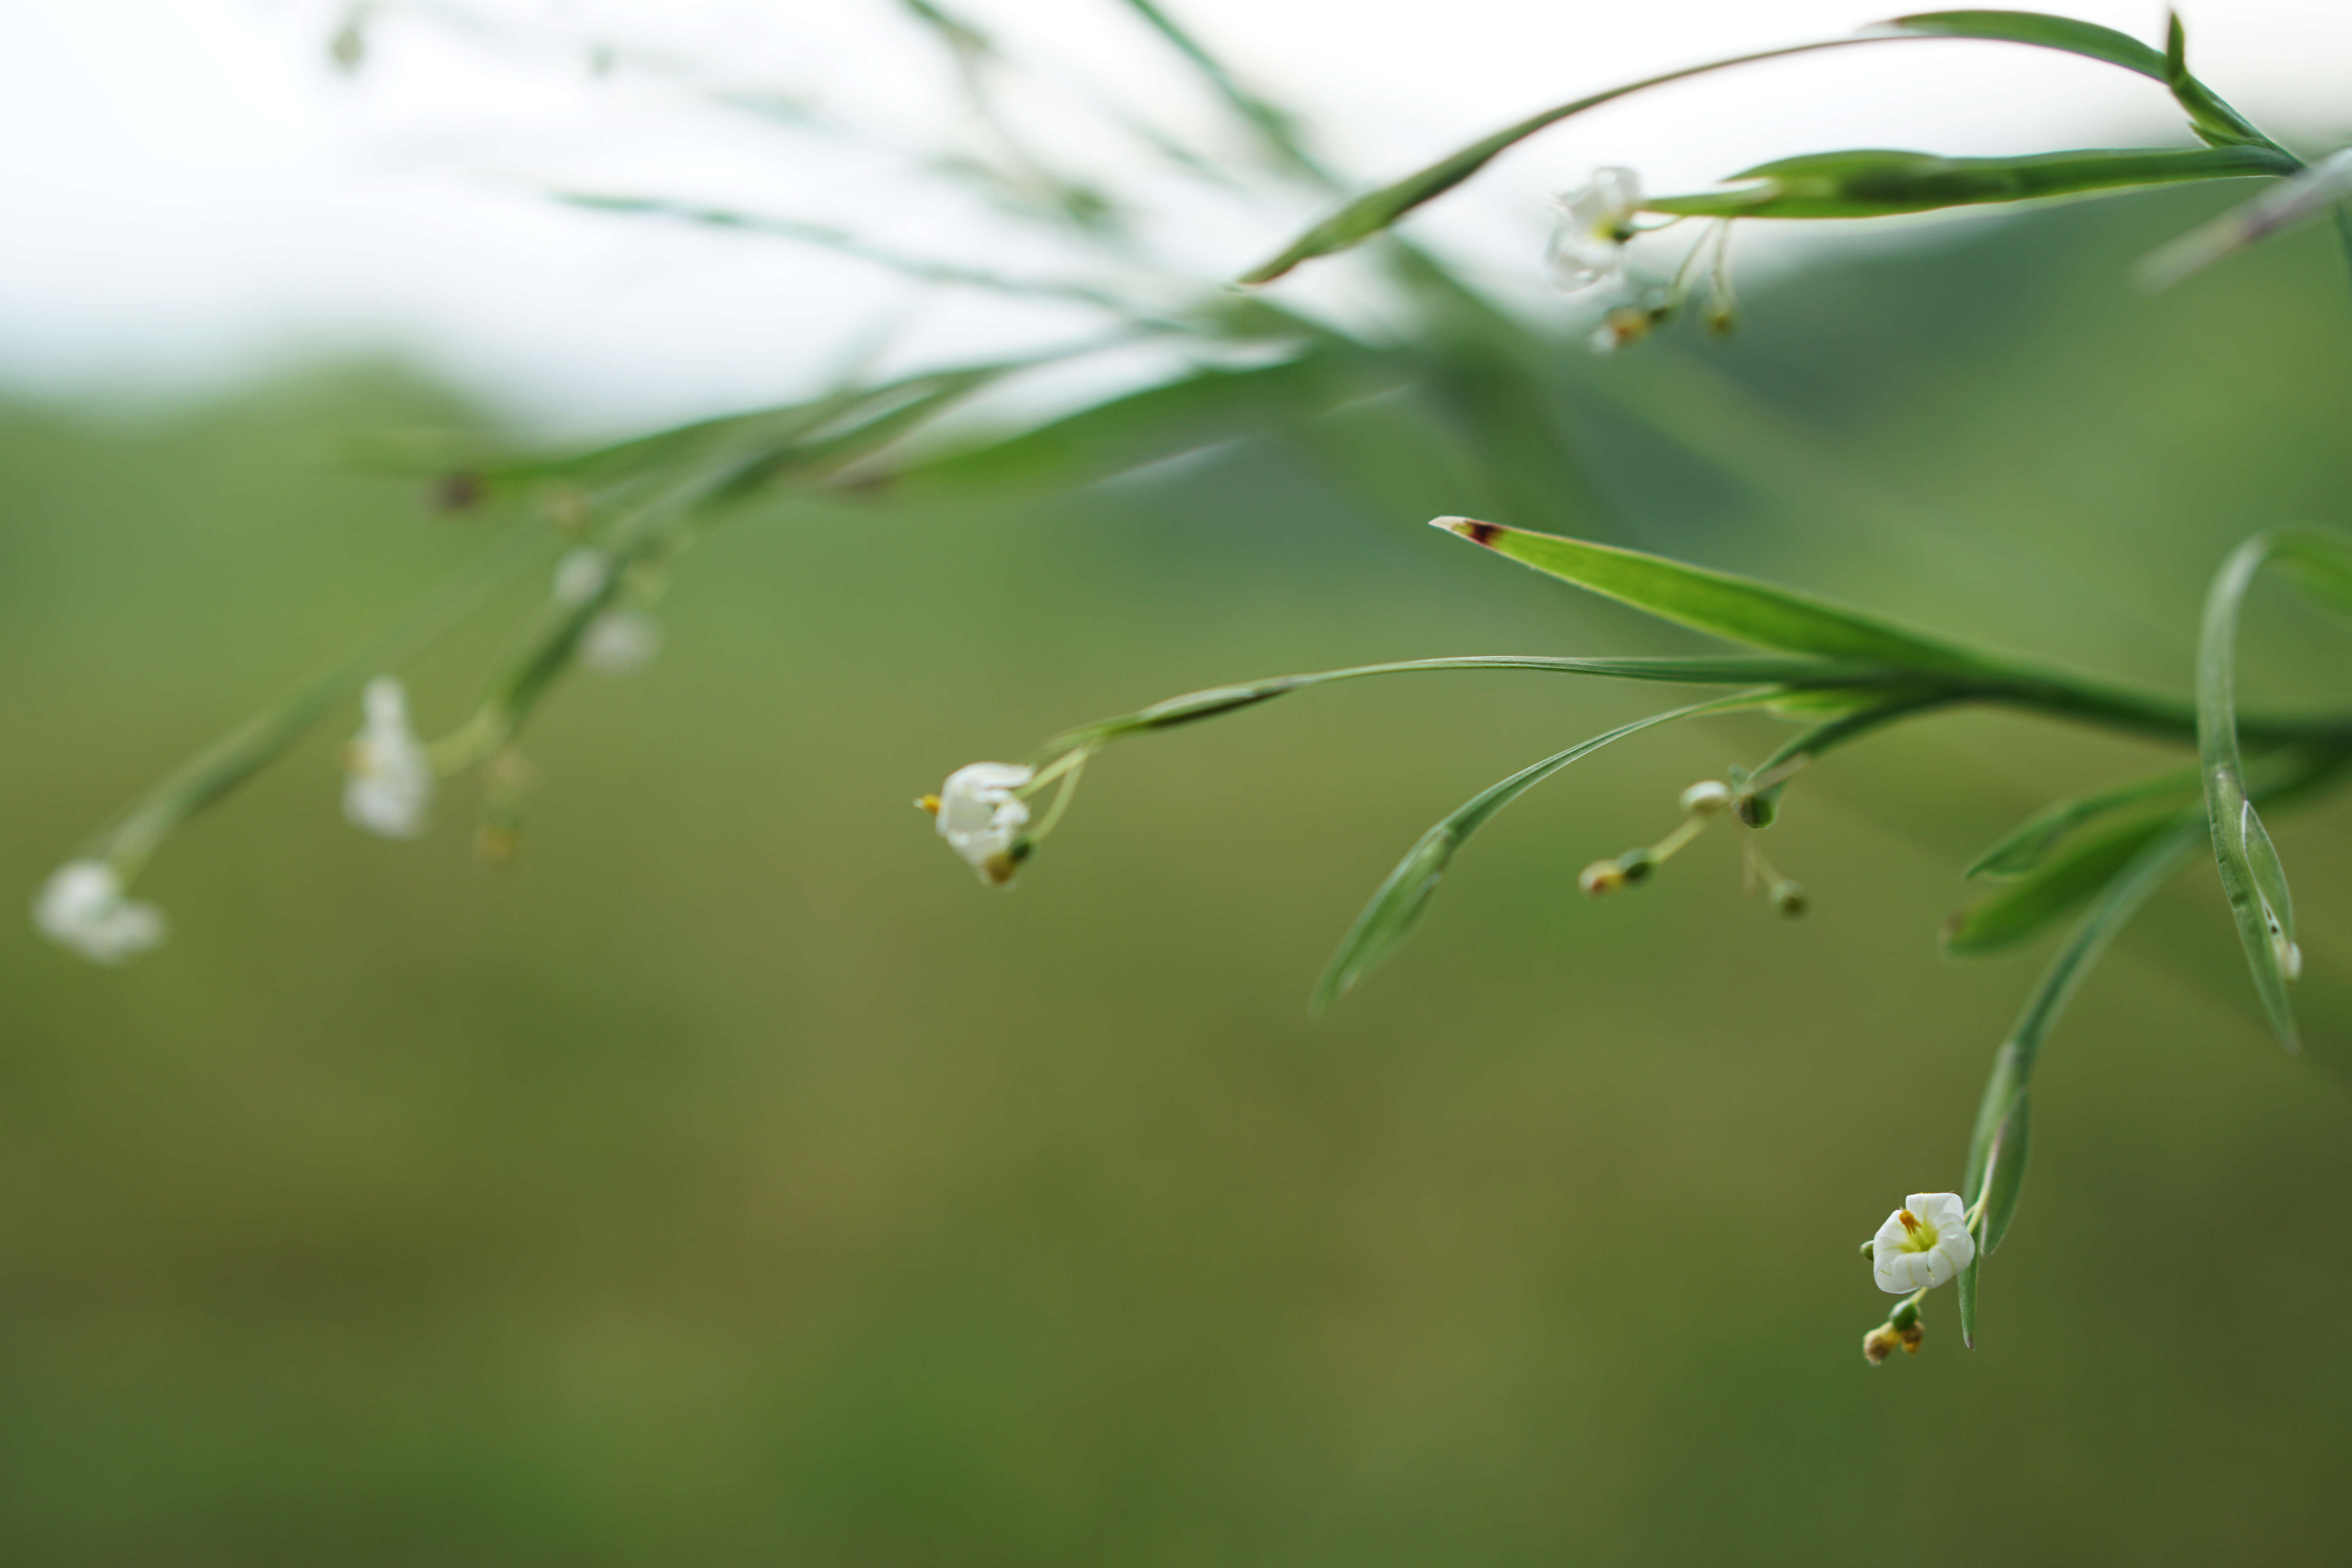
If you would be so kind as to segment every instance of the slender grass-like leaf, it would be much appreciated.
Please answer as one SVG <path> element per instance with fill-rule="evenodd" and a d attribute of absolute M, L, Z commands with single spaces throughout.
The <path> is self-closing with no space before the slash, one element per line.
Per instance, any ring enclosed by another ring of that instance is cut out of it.
<path fill-rule="evenodd" d="M 1948 11 L 1903 16 L 1879 26 L 1894 35 L 1992 41 L 2051 48 L 2103 61 L 2163 82 L 2167 80 L 2165 56 L 2152 46 L 2102 25 L 2058 16 L 2023 11 L 1986 9 Z"/>
<path fill-rule="evenodd" d="M 2187 66 L 2185 28 L 2177 9 L 2168 13 L 2167 46 L 2165 52 L 2165 80 L 2199 135 L 2215 144 L 2254 143 L 2274 146 L 2265 136 L 2191 73 Z"/>
<path fill-rule="evenodd" d="M 2011 878 L 2024 875 L 2039 867 L 2050 851 L 2082 826 L 2105 816 L 2137 805 L 2185 805 L 2202 794 L 2201 772 L 2193 766 L 2161 773 L 2098 792 L 2059 801 L 2029 817 L 1998 839 L 1963 870 L 1963 878 Z"/>
<path fill-rule="evenodd" d="M 1981 1229 L 1982 1249 L 1989 1254 L 1996 1250 L 2008 1231 L 2019 1201 L 2030 1142 L 2031 1091 L 2021 1088 L 1997 1130 L 1989 1154 L 1984 1191 L 1979 1195 L 1985 1205 Z"/>
<path fill-rule="evenodd" d="M 2134 268 L 2134 282 L 2146 292 L 2158 292 L 2229 256 L 2339 210 L 2352 193 L 2352 149 L 2327 157 L 2148 254 Z"/>
<path fill-rule="evenodd" d="M 1278 431 L 1355 397 L 1372 395 L 1401 384 L 1412 374 L 1402 362 L 1358 350 L 1322 345 L 1282 363 L 1243 369 L 1202 368 L 1176 380 L 1118 397 L 998 441 L 920 459 L 889 476 L 893 489 L 933 486 L 952 489 L 1070 488 L 1221 442 Z"/>
<path fill-rule="evenodd" d="M 1773 161 L 1729 175 L 1724 191 L 1645 199 L 1643 210 L 1675 215 L 1795 219 L 1865 218 L 1979 205 L 2076 196 L 2125 188 L 2294 174 L 2302 165 L 2291 155 L 2262 147 L 2232 145 L 2187 150 L 2107 149 L 2063 152 L 2016 157 L 1958 158 L 1908 151 L 1864 150 L 1815 153 Z"/>
<path fill-rule="evenodd" d="M 2082 837 L 2044 860 L 2032 870 L 1952 914 L 1939 933 L 1942 949 L 1948 956 L 1979 956 L 2001 951 L 2034 936 L 2091 898 L 2175 819 L 2171 815 L 2128 822 Z"/>
<path fill-rule="evenodd" d="M 2219 872 L 2265 1015 L 2289 1051 L 2300 1048 L 2288 988 L 2298 960 L 2292 906 L 2283 867 L 2247 790 L 2235 706 L 2235 645 L 2242 599 L 2260 568 L 2274 558 L 2297 563 L 2299 580 L 2330 588 L 2352 578 L 2352 538 L 2326 531 L 2293 529 L 2269 531 L 2244 542 L 2226 561 L 2209 589 L 2200 634 L 2196 684 L 2200 754 L 2207 811 Z"/>
<path fill-rule="evenodd" d="M 1995 1163 L 1995 1146 L 2027 1093 L 2046 1037 L 2112 939 L 2160 886 L 2193 855 L 2202 835 L 2198 813 L 2179 812 L 2105 884 L 2042 973 L 1997 1057 L 1980 1101 L 1971 1137 L 1960 1191 L 1972 1203 L 1988 1193 L 1987 1182 Z M 2021 1129 L 2013 1152 L 2002 1150 L 2000 1181 L 2007 1193 L 1998 1229 L 1990 1223 L 1992 1206 L 1989 1202 L 1983 1252 L 1990 1252 L 2007 1230 L 2024 1173 L 2026 1144 Z"/>
<path fill-rule="evenodd" d="M 1868 668 L 1799 658 L 1700 658 L 1535 656 L 1461 656 L 1378 664 L 1276 677 L 1180 695 L 1135 712 L 1093 722 L 1055 736 L 1039 752 L 1048 758 L 1082 747 L 1096 747 L 1125 736 L 1160 731 L 1235 711 L 1297 690 L 1334 682 L 1386 675 L 1466 669 L 1514 669 L 1601 678 L 1682 684 L 1772 687 L 1776 693 L 1819 686 L 1843 691 L 1897 678 Z"/>
<path fill-rule="evenodd" d="M 1978 675 L 2009 672 L 2005 661 L 1858 610 L 1790 589 L 1639 552 L 1463 518 L 1439 518 L 1433 524 L 1538 571 L 1651 614 L 1726 639 L 1789 653 L 1944 674 Z"/>
<path fill-rule="evenodd" d="M 1030 279 L 892 251 L 831 225 L 646 195 L 557 189 L 547 193 L 553 200 L 576 208 L 618 216 L 647 217 L 763 237 L 788 239 L 824 248 L 927 283 L 971 289 L 1020 298 L 1055 300 L 1093 307 L 1148 325 L 1163 327 L 1171 324 L 1164 316 L 1108 289 L 1086 283 L 1047 279 Z"/>
<path fill-rule="evenodd" d="M 2062 50 L 2121 67 L 2169 85 L 2163 54 L 2114 29 L 2062 17 L 2011 11 L 1958 11 L 1903 16 L 1846 37 L 1731 57 L 1661 74 L 1574 100 L 1539 112 L 1482 138 L 1402 178 L 1359 196 L 1307 231 L 1280 253 L 1239 279 L 1244 284 L 1262 284 L 1278 279 L 1304 261 L 1348 248 L 1395 224 L 1410 212 L 1458 185 L 1512 146 L 1563 121 L 1636 92 L 1733 67 L 1854 45 L 1909 39 L 1963 38 L 2000 41 Z"/>
<path fill-rule="evenodd" d="M 1763 688 L 1652 715 L 1582 742 L 1499 781 L 1433 826 L 1416 842 L 1382 883 L 1336 950 L 1313 994 L 1309 1010 L 1319 1015 L 1392 953 L 1409 937 L 1459 847 L 1486 821 L 1529 789 L 1576 761 L 1632 734 L 1677 720 L 1758 705 L 1773 695 L 1770 688 Z"/>
<path fill-rule="evenodd" d="M 1972 1258 L 1969 1267 L 1961 1272 L 1956 1283 L 1956 1295 L 1963 1347 L 1972 1351 L 1975 1342 L 1979 1290 L 1979 1272 L 1982 1260 L 1981 1255 Z"/>

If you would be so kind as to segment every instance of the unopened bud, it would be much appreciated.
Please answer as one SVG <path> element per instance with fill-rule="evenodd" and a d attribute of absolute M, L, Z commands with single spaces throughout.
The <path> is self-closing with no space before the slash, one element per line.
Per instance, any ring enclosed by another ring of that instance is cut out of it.
<path fill-rule="evenodd" d="M 1719 781 L 1705 780 L 1689 786 L 1680 796 L 1680 807 L 1686 815 L 1704 817 L 1717 815 L 1727 809 L 1732 801 L 1732 793 L 1728 785 Z"/>
<path fill-rule="evenodd" d="M 1770 826 L 1777 816 L 1777 801 L 1769 795 L 1759 794 L 1741 795 L 1738 802 L 1738 814 L 1741 821 L 1749 827 L 1762 828 Z"/>
<path fill-rule="evenodd" d="M 1776 911 L 1786 917 L 1793 918 L 1803 915 L 1809 908 L 1809 898 L 1804 889 L 1798 883 L 1787 879 L 1773 883 L 1768 894 Z"/>
<path fill-rule="evenodd" d="M 1863 1352 L 1871 1365 L 1882 1364 L 1903 1342 L 1903 1336 L 1890 1324 L 1883 1324 L 1866 1333 L 1863 1345 Z"/>
<path fill-rule="evenodd" d="M 1598 860 L 1586 867 L 1580 875 L 1579 883 L 1582 891 L 1590 896 L 1598 898 L 1615 891 L 1623 887 L 1628 879 L 1626 874 L 1614 860 Z"/>
<path fill-rule="evenodd" d="M 1606 354 L 1638 342 L 1647 336 L 1663 313 L 1644 307 L 1629 305 L 1611 309 L 1588 340 L 1593 353 Z"/>
<path fill-rule="evenodd" d="M 1614 863 L 1627 884 L 1634 884 L 1646 880 L 1656 866 L 1656 856 L 1649 847 L 1639 847 L 1623 852 Z"/>

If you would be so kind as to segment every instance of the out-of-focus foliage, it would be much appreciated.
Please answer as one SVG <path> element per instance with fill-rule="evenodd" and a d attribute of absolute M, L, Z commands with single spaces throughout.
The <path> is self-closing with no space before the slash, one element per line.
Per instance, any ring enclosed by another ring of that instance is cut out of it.
<path fill-rule="evenodd" d="M 2110 956 L 2034 1077 L 2034 1221 L 2000 1248 L 1974 1358 L 1931 1300 L 1931 1353 L 1886 1378 L 1846 1372 L 1887 1172 L 1959 1173 L 1965 1105 L 2040 958 L 1959 968 L 1934 952 L 1969 858 L 2043 803 L 2185 760 L 2177 751 L 1992 715 L 1901 730 L 1812 767 L 1786 795 L 1772 850 L 1815 894 L 1805 922 L 1762 918 L 1718 843 L 1607 905 L 1576 897 L 1577 866 L 1656 833 L 1681 786 L 1790 732 L 1754 715 L 1661 730 L 1587 761 L 1485 830 L 1444 908 L 1364 997 L 1310 1028 L 1298 993 L 1376 878 L 1365 845 L 1399 847 L 1487 779 L 1644 710 L 1654 694 L 1503 673 L 1338 686 L 1100 758 L 1080 806 L 1013 895 L 975 890 L 905 805 L 953 764 L 1207 680 L 1446 652 L 1676 653 L 1692 646 L 1419 526 L 1442 511 L 1549 521 L 1443 469 L 1382 473 L 1369 503 L 1284 435 L 1052 504 L 760 503 L 681 564 L 663 658 L 630 684 L 570 684 L 543 710 L 521 858 L 495 874 L 467 858 L 461 798 L 422 850 L 361 838 L 336 816 L 337 733 L 316 735 L 150 871 L 180 931 L 135 970 L 96 972 L 23 932 L 0 946 L 0 1549 L 17 1563 L 1590 1563 L 1909 1562 L 2335 1561 L 2352 1546 L 2334 1482 L 2352 1426 L 2352 1352 L 2324 1321 L 2352 1260 L 2313 1238 L 2313 1199 L 2352 1180 L 2343 1097 L 2266 1043 L 2211 876 L 2184 877 Z M 1610 400 L 1567 409 L 1617 538 L 2185 694 L 2202 583 L 2253 528 L 2339 515 L 2352 342 L 2336 262 L 2314 235 L 2147 300 L 2116 286 L 2129 261 L 2213 205 L 2192 193 L 2034 216 L 1948 251 L 1882 250 L 1758 295 L 1739 341 L 1606 361 Z M 469 522 L 332 465 L 349 427 L 446 418 L 429 395 L 377 379 L 316 378 L 168 418 L 13 411 L 0 426 L 2 870 L 26 889 L 102 810 L 479 547 Z M 2352 1028 L 2345 816 L 2337 806 L 2273 824 L 2297 874 L 2304 1034 L 2323 1060 Z M 2261 585 L 2239 664 L 2249 708 L 2330 696 L 2341 657 L 2317 616 Z M 413 670 L 419 712 L 454 720 L 498 649 L 477 636 Z M 1375 455 L 1397 406 L 1372 397 L 1316 429 Z M 1972 1499 L 1967 1531 L 1921 1528 L 1928 1499 Z"/>

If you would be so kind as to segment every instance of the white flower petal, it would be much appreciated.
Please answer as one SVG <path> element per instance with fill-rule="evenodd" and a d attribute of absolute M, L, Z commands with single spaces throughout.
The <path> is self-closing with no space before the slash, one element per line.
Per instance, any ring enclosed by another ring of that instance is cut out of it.
<path fill-rule="evenodd" d="M 79 859 L 59 868 L 44 886 L 33 905 L 33 922 L 43 934 L 96 962 L 113 964 L 161 943 L 167 931 L 166 918 L 154 905 L 125 899 L 119 877 L 110 865 L 96 859 Z"/>
<path fill-rule="evenodd" d="M 646 613 L 627 606 L 607 610 L 594 617 L 582 634 L 577 655 L 583 667 L 600 675 L 617 676 L 632 673 L 650 661 L 660 649 L 662 636 L 660 625 Z"/>
<path fill-rule="evenodd" d="M 1034 778 L 1034 769 L 1017 764 L 981 762 L 958 770 L 941 785 L 937 828 L 952 848 L 985 879 L 1001 884 L 1010 879 L 1012 868 L 1005 858 L 1031 817 L 1027 806 L 1013 793 Z"/>
<path fill-rule="evenodd" d="M 415 838 L 425 832 L 436 781 L 428 752 L 409 726 L 404 689 L 398 680 L 381 676 L 369 683 L 362 697 L 367 720 L 346 751 L 346 780 L 341 806 L 348 820 L 363 830 L 394 838 Z"/>

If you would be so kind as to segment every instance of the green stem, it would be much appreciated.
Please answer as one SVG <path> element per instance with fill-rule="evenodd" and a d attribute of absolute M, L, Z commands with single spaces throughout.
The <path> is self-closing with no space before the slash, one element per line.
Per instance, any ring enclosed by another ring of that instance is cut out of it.
<path fill-rule="evenodd" d="M 95 852 L 109 863 L 126 885 L 135 878 L 164 839 L 183 822 L 229 794 L 284 752 L 324 714 L 343 703 L 363 679 L 436 636 L 474 608 L 546 547 L 547 535 L 537 528 L 519 523 L 506 536 L 452 577 L 397 622 L 276 704 L 257 714 L 174 771 L 102 836 Z"/>

